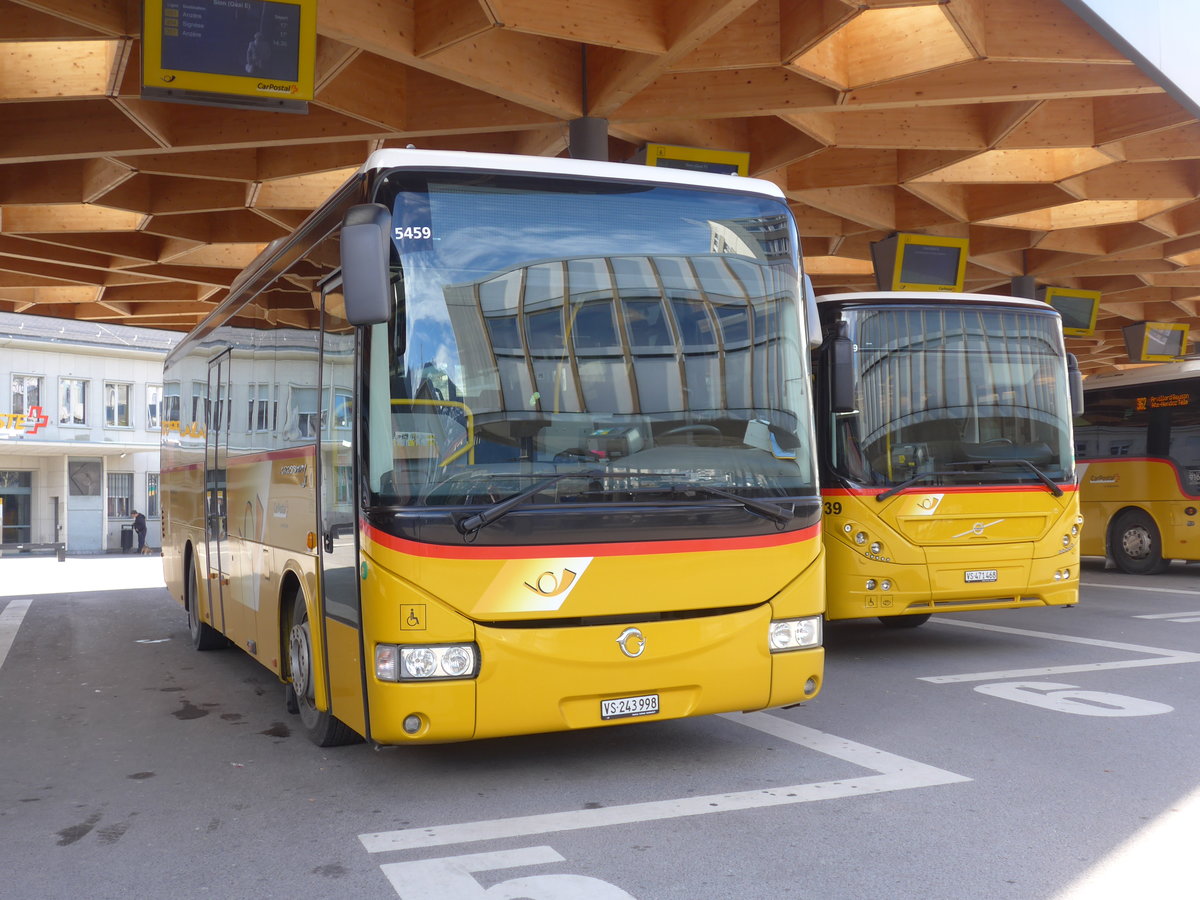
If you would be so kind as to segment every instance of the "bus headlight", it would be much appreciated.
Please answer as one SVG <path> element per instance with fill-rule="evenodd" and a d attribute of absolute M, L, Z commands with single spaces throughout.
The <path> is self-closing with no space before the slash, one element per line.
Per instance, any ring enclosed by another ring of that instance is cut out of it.
<path fill-rule="evenodd" d="M 377 644 L 375 650 L 375 663 L 376 677 L 382 681 L 396 682 L 422 680 L 455 679 L 475 677 L 478 669 L 478 648 L 473 644 L 432 645 L 428 646 Z"/>
<path fill-rule="evenodd" d="M 769 647 L 772 653 L 821 646 L 821 616 L 772 621 L 769 629 Z"/>

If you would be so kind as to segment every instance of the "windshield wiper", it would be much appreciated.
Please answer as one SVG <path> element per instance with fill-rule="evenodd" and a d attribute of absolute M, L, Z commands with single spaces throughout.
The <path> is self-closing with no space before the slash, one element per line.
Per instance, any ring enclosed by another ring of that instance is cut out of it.
<path fill-rule="evenodd" d="M 876 501 L 882 502 L 927 478 L 961 475 L 964 468 L 978 466 L 1010 464 L 1022 465 L 1030 469 L 1047 487 L 1055 497 L 1061 497 L 1063 493 L 1062 489 L 1045 473 L 1028 460 L 1020 459 L 982 459 L 963 462 L 945 463 L 947 471 L 934 471 L 919 473 L 899 484 L 876 495 Z"/>
<path fill-rule="evenodd" d="M 929 471 L 919 473 L 879 494 L 877 494 L 875 498 L 877 502 L 882 502 L 923 480 L 932 477 L 939 477 L 952 476 L 958 474 L 957 472 L 947 471 Z"/>
<path fill-rule="evenodd" d="M 593 469 L 560 473 L 545 479 L 491 506 L 479 513 L 464 517 L 456 523 L 457 530 L 464 535 L 468 535 L 490 524 L 559 481 L 570 478 L 589 478 L 636 477 L 640 475 L 661 475 L 670 473 L 620 472 Z M 743 497 L 729 491 L 703 484 L 686 482 L 679 484 L 673 484 L 666 488 L 672 493 L 700 492 L 735 501 L 749 511 L 757 513 L 781 525 L 786 524 L 794 518 L 796 514 L 772 502 Z"/>
<path fill-rule="evenodd" d="M 781 525 L 788 523 L 795 517 L 795 513 L 784 508 L 775 503 L 749 498 L 705 484 L 695 483 L 672 484 L 670 490 L 674 493 L 701 492 L 726 499 L 732 500 L 740 504 L 746 509 L 770 519 Z"/>
<path fill-rule="evenodd" d="M 516 507 L 524 503 L 559 481 L 569 478 L 583 478 L 602 477 L 609 474 L 602 470 L 577 470 L 557 474 L 541 481 L 524 490 L 496 503 L 482 512 L 465 517 L 456 523 L 457 529 L 464 535 L 476 531 L 500 518 Z"/>
<path fill-rule="evenodd" d="M 1029 460 L 1018 458 L 1010 459 L 994 459 L 974 460 L 967 462 L 947 464 L 950 468 L 978 465 L 1009 465 L 1013 464 L 1025 466 L 1032 471 L 1039 480 L 1043 482 L 1055 497 L 1061 497 L 1063 493 L 1062 489 L 1043 471 Z"/>

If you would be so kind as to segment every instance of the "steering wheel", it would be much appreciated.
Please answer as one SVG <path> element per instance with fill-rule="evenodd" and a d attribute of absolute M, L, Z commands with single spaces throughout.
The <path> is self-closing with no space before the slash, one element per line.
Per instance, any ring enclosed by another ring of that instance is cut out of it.
<path fill-rule="evenodd" d="M 572 447 L 561 450 L 553 456 L 553 462 L 568 462 L 574 460 L 580 460 L 595 461 L 597 458 L 593 452 L 583 448 L 576 447 Z"/>
<path fill-rule="evenodd" d="M 991 444 L 998 444 L 1013 445 L 1014 441 L 1006 437 L 999 437 L 990 439 L 983 442 L 982 447 Z"/>

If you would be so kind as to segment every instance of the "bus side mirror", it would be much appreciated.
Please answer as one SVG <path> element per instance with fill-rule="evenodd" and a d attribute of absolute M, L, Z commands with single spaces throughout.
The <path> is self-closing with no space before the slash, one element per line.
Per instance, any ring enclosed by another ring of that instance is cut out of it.
<path fill-rule="evenodd" d="M 822 344 L 822 331 L 815 294 L 810 276 L 805 274 L 802 280 L 802 285 L 806 331 L 808 336 L 809 351 L 816 350 Z"/>
<path fill-rule="evenodd" d="M 1074 354 L 1067 353 L 1067 362 L 1072 416 L 1077 417 L 1084 413 L 1084 402 L 1083 381 L 1077 358 Z"/>
<path fill-rule="evenodd" d="M 854 379 L 855 375 L 854 345 L 850 338 L 840 333 L 831 340 L 827 357 L 831 410 L 835 414 L 856 412 Z"/>
<path fill-rule="evenodd" d="M 386 323 L 390 319 L 392 301 L 389 274 L 391 216 L 389 210 L 381 204 L 360 204 L 350 208 L 344 216 L 340 236 L 340 250 L 342 273 L 342 286 L 346 320 L 354 326 Z"/>

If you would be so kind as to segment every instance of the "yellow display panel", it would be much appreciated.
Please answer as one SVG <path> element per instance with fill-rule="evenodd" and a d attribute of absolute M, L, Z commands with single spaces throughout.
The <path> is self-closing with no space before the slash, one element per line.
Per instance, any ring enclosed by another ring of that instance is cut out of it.
<path fill-rule="evenodd" d="M 1046 287 L 1042 299 L 1060 313 L 1062 320 L 1063 334 L 1068 336 L 1083 337 L 1094 335 L 1101 293 L 1097 291 L 1051 287 Z"/>
<path fill-rule="evenodd" d="M 886 291 L 919 291 L 962 292 L 968 252 L 969 239 L 913 234 L 897 233 L 884 240 L 872 244 L 871 249 L 878 289 Z"/>
<path fill-rule="evenodd" d="M 316 29 L 316 0 L 145 0 L 143 21 L 142 96 L 150 99 L 300 111 L 313 96 Z"/>
<path fill-rule="evenodd" d="M 749 152 L 717 150 L 652 143 L 646 145 L 642 153 L 646 165 L 708 172 L 720 174 L 734 174 L 748 177 Z"/>
<path fill-rule="evenodd" d="M 1135 363 L 1166 362 L 1178 359 L 1185 355 L 1189 331 L 1189 325 L 1182 323 L 1142 322 L 1122 328 L 1129 360 Z"/>

